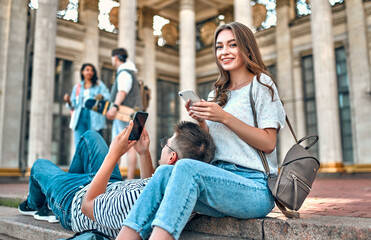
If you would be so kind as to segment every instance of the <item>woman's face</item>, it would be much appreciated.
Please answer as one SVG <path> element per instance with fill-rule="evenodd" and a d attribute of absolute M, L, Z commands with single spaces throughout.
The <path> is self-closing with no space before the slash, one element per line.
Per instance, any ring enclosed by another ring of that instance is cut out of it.
<path fill-rule="evenodd" d="M 242 56 L 237 45 L 232 31 L 228 29 L 225 29 L 220 32 L 217 37 L 216 44 L 216 54 L 217 60 L 225 71 L 233 71 L 238 70 L 245 67 Z"/>
<path fill-rule="evenodd" d="M 82 71 L 82 75 L 84 76 L 84 80 L 91 80 L 94 74 L 93 68 L 91 66 L 87 65 Z"/>

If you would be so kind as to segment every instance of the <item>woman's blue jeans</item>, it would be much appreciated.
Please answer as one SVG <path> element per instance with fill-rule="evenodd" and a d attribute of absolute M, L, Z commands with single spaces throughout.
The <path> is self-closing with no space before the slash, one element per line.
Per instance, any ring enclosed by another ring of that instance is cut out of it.
<path fill-rule="evenodd" d="M 264 173 L 237 166 L 226 162 L 218 162 L 213 165 L 190 159 L 183 159 L 177 162 L 175 166 L 167 165 L 159 167 L 143 191 L 123 224 L 133 229 L 139 233 L 143 239 L 147 239 L 152 231 L 152 227 L 157 226 L 167 231 L 177 240 L 180 236 L 181 232 L 185 226 L 193 210 L 212 217 L 224 217 L 229 216 L 244 219 L 257 218 L 261 218 L 267 215 L 274 207 L 274 200 L 267 186 L 267 178 Z"/>
<path fill-rule="evenodd" d="M 28 205 L 33 209 L 39 209 L 47 202 L 49 206 L 59 219 L 63 227 L 71 230 L 71 203 L 76 192 L 91 182 L 104 160 L 108 152 L 108 148 L 103 138 L 96 131 L 87 131 L 80 139 L 77 145 L 75 153 L 68 172 L 65 172 L 49 160 L 39 159 L 33 164 L 29 181 L 29 188 Z M 117 164 L 110 178 L 110 182 L 121 181 L 122 178 Z"/>

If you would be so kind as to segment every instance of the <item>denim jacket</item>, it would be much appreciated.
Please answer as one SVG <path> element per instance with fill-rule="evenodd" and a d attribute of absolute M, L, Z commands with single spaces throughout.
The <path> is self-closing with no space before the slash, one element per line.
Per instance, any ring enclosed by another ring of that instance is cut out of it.
<path fill-rule="evenodd" d="M 71 95 L 71 102 L 72 106 L 66 105 L 69 109 L 75 111 L 71 116 L 70 129 L 75 130 L 79 119 L 82 108 L 85 106 L 85 101 L 88 99 L 84 99 L 84 81 L 80 81 L 81 86 L 80 91 L 78 96 L 76 96 L 76 92 L 78 84 L 74 85 Z M 110 97 L 109 91 L 105 84 L 100 80 L 98 80 L 96 85 L 89 88 L 89 99 L 94 98 L 98 94 L 102 94 L 105 100 L 108 100 Z M 91 125 L 94 130 L 98 131 L 106 127 L 106 117 L 100 114 L 90 110 Z"/>

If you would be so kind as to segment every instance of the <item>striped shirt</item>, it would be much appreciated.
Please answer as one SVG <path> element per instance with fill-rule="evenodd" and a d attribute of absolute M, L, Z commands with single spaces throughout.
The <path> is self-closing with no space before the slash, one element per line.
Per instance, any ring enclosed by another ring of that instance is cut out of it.
<path fill-rule="evenodd" d="M 121 224 L 124 219 L 126 219 L 127 215 L 142 191 L 148 182 L 150 178 L 145 179 L 135 179 L 117 182 L 113 183 L 109 182 L 106 189 L 106 192 L 96 197 L 94 201 L 94 207 L 93 212 L 95 221 L 92 220 L 84 215 L 81 211 L 81 206 L 82 200 L 90 185 L 90 184 L 84 187 L 75 194 L 71 207 L 71 224 L 73 232 L 81 232 L 85 230 L 95 229 L 104 233 L 112 237 L 116 237 L 121 229 Z"/>

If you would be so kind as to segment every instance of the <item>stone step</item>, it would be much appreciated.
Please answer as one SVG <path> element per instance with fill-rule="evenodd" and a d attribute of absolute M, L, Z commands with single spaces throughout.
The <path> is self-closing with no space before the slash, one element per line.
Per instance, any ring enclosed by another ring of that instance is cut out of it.
<path fill-rule="evenodd" d="M 363 218 L 332 216 L 302 215 L 301 219 L 287 219 L 278 213 L 271 213 L 268 217 L 261 219 L 242 220 L 233 218 L 213 218 L 205 216 L 196 216 L 186 227 L 181 236 L 180 240 L 212 240 L 228 240 L 257 239 L 261 240 L 280 239 L 371 239 L 371 218 Z M 33 217 L 20 215 L 16 208 L 4 207 L 0 207 L 0 239 L 9 240 L 27 240 L 31 239 L 44 240 L 48 240 L 62 238 L 67 238 L 75 234 L 71 231 L 65 230 L 59 223 L 55 224 L 48 223 L 44 221 L 37 221 Z"/>

